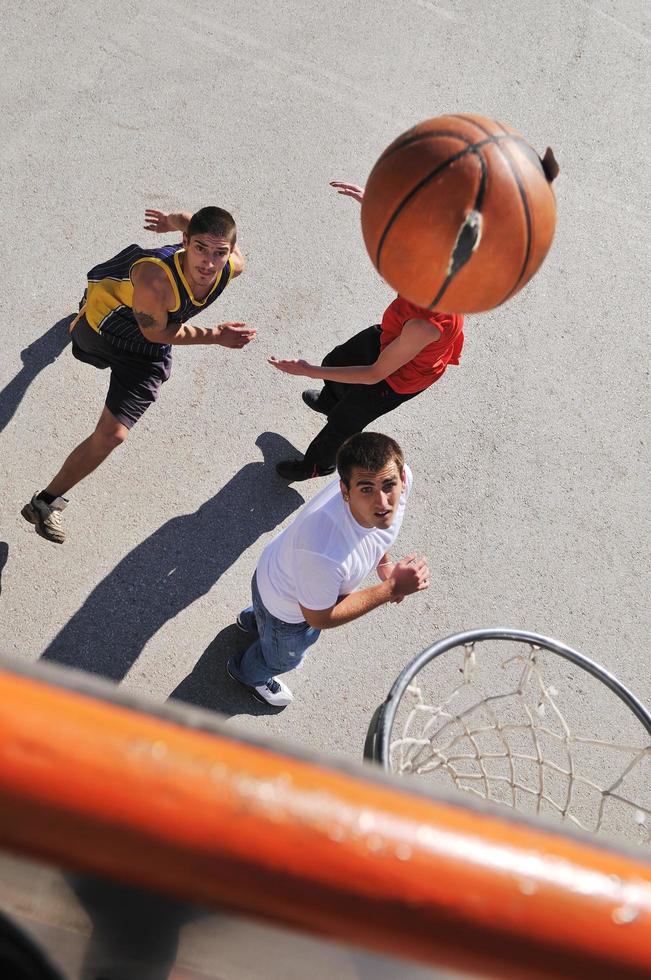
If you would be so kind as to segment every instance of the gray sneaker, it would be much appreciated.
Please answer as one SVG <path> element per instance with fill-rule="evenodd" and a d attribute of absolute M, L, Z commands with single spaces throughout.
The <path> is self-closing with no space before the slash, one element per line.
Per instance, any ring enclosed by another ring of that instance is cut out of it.
<path fill-rule="evenodd" d="M 62 525 L 60 512 L 67 506 L 68 500 L 64 497 L 58 497 L 50 504 L 46 503 L 35 494 L 29 503 L 22 508 L 21 513 L 26 520 L 34 525 L 37 533 L 49 541 L 56 543 L 63 543 L 66 536 Z"/>

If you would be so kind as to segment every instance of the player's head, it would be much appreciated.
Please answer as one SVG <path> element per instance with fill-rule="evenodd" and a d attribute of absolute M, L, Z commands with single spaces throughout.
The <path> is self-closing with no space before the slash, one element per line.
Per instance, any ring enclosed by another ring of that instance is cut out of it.
<path fill-rule="evenodd" d="M 187 236 L 190 240 L 193 236 L 207 234 L 217 237 L 227 238 L 232 246 L 236 243 L 236 225 L 231 213 L 219 207 L 205 207 L 193 214 L 187 229 Z"/>
<path fill-rule="evenodd" d="M 236 224 L 230 213 L 218 207 L 204 207 L 194 214 L 183 237 L 186 258 L 184 264 L 185 271 L 191 280 L 201 283 L 208 283 L 219 275 L 226 264 L 236 242 Z"/>
<path fill-rule="evenodd" d="M 337 468 L 340 478 L 340 486 L 343 497 L 350 506 L 351 514 L 359 524 L 365 527 L 387 528 L 392 524 L 396 514 L 405 479 L 403 451 L 394 439 L 379 433 L 363 432 L 352 436 L 341 446 L 337 455 Z"/>

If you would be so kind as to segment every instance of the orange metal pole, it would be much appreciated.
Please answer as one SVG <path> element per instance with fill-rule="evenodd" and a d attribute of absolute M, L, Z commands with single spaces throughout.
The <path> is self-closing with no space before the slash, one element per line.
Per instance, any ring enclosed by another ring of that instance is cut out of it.
<path fill-rule="evenodd" d="M 221 736 L 214 735 L 0 670 L 0 847 L 211 906 L 224 907 L 406 957 L 491 976 L 508 977 L 642 978 L 651 972 L 651 866 L 627 856 L 510 820 L 410 794 L 404 782 L 395 788 L 383 780 L 349 774 Z"/>

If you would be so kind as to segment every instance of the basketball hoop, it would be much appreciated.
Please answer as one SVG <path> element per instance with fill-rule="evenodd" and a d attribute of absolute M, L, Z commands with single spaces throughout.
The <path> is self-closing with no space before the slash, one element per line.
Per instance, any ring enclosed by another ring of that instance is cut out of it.
<path fill-rule="evenodd" d="M 534 816 L 555 817 L 592 832 L 623 836 L 637 843 L 649 842 L 651 825 L 651 714 L 617 678 L 584 655 L 552 639 L 529 632 L 500 628 L 474 630 L 448 637 L 425 650 L 405 668 L 374 715 L 367 735 L 364 756 L 396 774 L 424 777 L 436 788 L 462 790 Z"/>

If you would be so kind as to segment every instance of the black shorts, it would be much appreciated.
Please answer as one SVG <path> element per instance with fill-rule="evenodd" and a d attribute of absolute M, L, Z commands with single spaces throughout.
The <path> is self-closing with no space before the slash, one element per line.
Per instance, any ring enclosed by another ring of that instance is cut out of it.
<path fill-rule="evenodd" d="M 90 327 L 83 315 L 72 331 L 72 352 L 77 359 L 100 369 L 109 368 L 111 373 L 106 405 L 112 415 L 129 429 L 136 423 L 150 405 L 157 400 L 161 385 L 168 380 L 171 372 L 172 355 L 170 350 L 161 360 L 153 360 L 137 354 L 121 351 Z"/>

